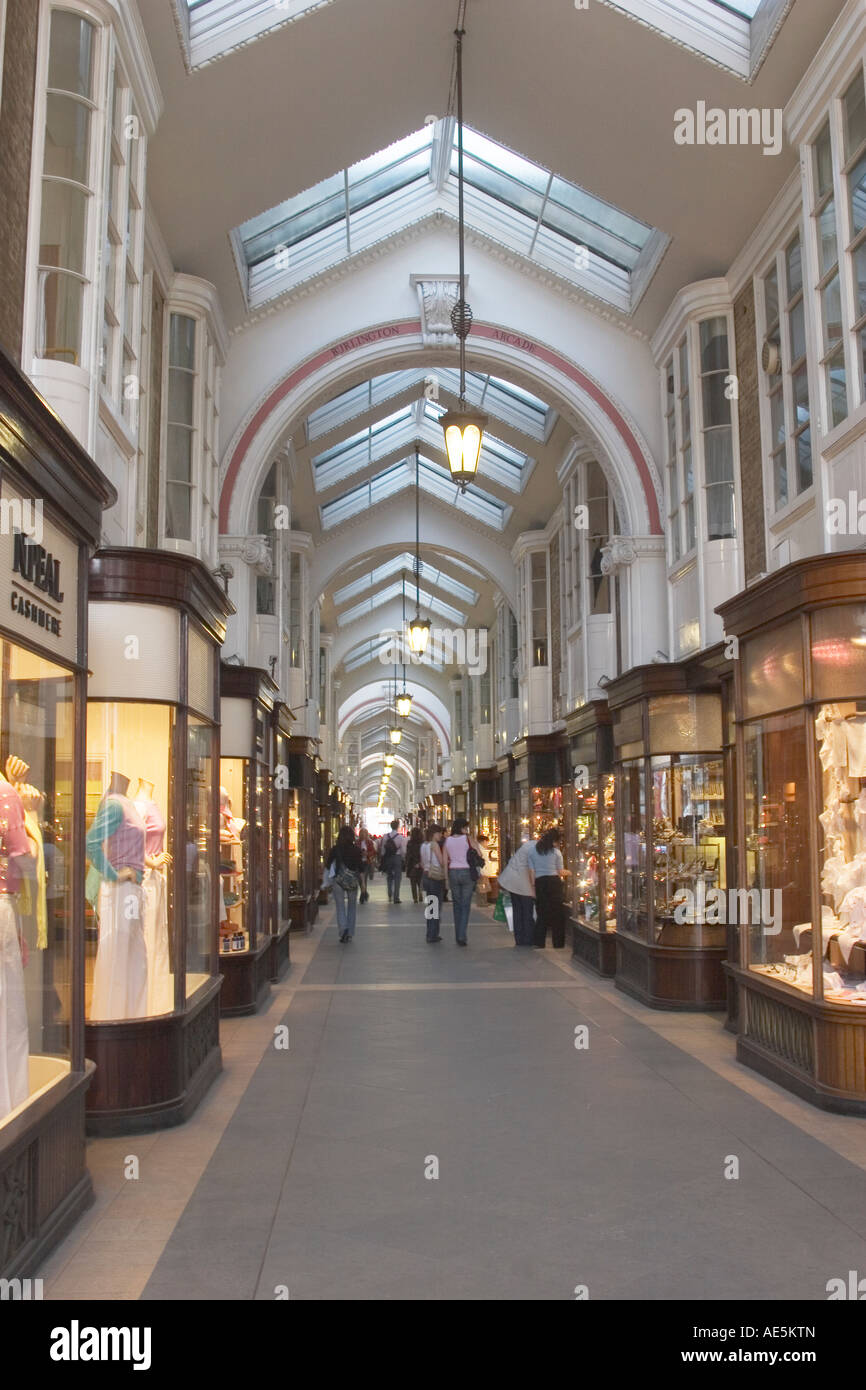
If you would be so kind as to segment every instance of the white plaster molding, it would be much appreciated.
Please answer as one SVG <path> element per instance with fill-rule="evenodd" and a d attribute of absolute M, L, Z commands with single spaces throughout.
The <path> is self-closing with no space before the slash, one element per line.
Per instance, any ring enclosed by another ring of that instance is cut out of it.
<path fill-rule="evenodd" d="M 787 104 L 785 121 L 791 143 L 798 145 L 811 139 L 825 116 L 827 107 L 845 81 L 862 62 L 862 49 L 866 39 L 866 5 L 863 0 L 849 0 L 818 51 Z"/>
<path fill-rule="evenodd" d="M 267 537 L 263 535 L 241 536 L 226 535 L 219 538 L 219 550 L 220 558 L 239 560 L 258 574 L 269 576 L 273 571 L 273 564 L 271 552 Z"/>
<path fill-rule="evenodd" d="M 224 366 L 228 354 L 229 338 L 217 291 L 214 285 L 205 280 L 179 272 L 174 272 L 168 297 L 171 309 L 205 318 L 217 353 L 219 365 Z"/>
<path fill-rule="evenodd" d="M 610 542 L 602 547 L 602 556 L 600 564 L 601 572 L 606 575 L 616 574 L 635 563 L 637 556 L 636 548 L 631 538 L 617 536 L 612 538 Z"/>
<path fill-rule="evenodd" d="M 460 275 L 439 275 L 435 276 L 412 274 L 409 282 L 417 292 L 421 317 L 424 346 L 435 347 L 445 346 L 458 347 L 459 341 L 452 328 L 451 313 L 460 296 Z M 468 275 L 465 282 L 468 294 Z"/>
<path fill-rule="evenodd" d="M 732 308 L 732 298 L 727 278 L 719 277 L 686 285 L 677 293 L 652 338 L 650 345 L 657 368 L 661 367 L 665 359 L 670 355 L 688 323 L 699 316 L 703 317 L 715 314 L 727 314 Z"/>

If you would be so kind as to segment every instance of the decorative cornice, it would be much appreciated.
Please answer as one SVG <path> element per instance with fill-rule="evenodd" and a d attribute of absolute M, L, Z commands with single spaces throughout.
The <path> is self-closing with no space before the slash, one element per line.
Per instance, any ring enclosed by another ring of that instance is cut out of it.
<path fill-rule="evenodd" d="M 418 295 L 424 345 L 433 348 L 458 346 L 459 341 L 452 328 L 451 315 L 460 295 L 460 275 L 429 275 L 411 274 L 410 283 Z M 468 275 L 465 282 L 468 287 Z"/>
<path fill-rule="evenodd" d="M 219 537 L 219 549 L 220 557 L 226 559 L 239 560 L 260 575 L 271 575 L 273 568 L 271 551 L 266 535 L 239 536 L 223 535 Z"/>
<path fill-rule="evenodd" d="M 92 14 L 99 16 L 106 25 L 110 26 L 116 35 L 135 98 L 148 137 L 155 132 L 164 108 L 164 103 L 155 64 L 135 0 L 86 0 L 86 9 Z M 75 9 L 74 0 L 68 7 Z"/>
<path fill-rule="evenodd" d="M 608 575 L 617 573 L 623 569 L 629 567 L 636 561 L 637 555 L 636 548 L 630 538 L 616 536 L 611 539 L 610 543 L 602 547 L 600 567 L 602 574 Z"/>
<path fill-rule="evenodd" d="M 862 47 L 866 37 L 866 5 L 863 0 L 849 0 L 848 5 L 843 9 L 788 102 L 785 112 L 785 123 L 791 143 L 798 145 L 810 139 L 842 81 L 842 73 L 862 66 Z"/>

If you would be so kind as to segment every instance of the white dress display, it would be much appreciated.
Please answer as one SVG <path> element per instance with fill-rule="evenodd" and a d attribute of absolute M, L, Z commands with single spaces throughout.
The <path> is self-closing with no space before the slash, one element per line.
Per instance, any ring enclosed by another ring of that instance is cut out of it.
<path fill-rule="evenodd" d="M 144 932 L 147 957 L 148 980 L 147 991 L 147 1014 L 156 1015 L 172 1011 L 174 1004 L 174 983 L 171 971 L 168 932 L 167 889 L 165 874 L 161 868 L 146 867 L 143 881 L 144 901 Z M 146 828 L 146 859 L 156 858 L 164 849 L 166 824 L 156 803 L 147 797 L 141 797 L 134 802 Z"/>
<path fill-rule="evenodd" d="M 138 811 L 127 797 L 113 793 L 104 797 L 87 837 L 87 855 L 102 876 L 96 904 L 99 929 L 99 941 L 94 969 L 89 1015 L 91 1022 L 138 1018 L 147 1016 L 147 955 L 144 931 L 144 891 L 136 879 L 117 879 L 118 871 L 130 869 L 144 877 L 145 825 Z"/>

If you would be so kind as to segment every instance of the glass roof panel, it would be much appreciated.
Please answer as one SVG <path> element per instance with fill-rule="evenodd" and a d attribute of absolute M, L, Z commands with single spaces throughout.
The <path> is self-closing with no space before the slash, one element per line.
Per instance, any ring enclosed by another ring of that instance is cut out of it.
<path fill-rule="evenodd" d="M 452 211 L 457 172 L 456 124 L 440 120 L 240 225 L 235 234 L 236 249 L 246 269 L 250 304 L 262 302 L 388 234 L 413 223 L 439 208 Z M 535 260 L 549 263 L 560 273 L 576 279 L 621 308 L 629 308 L 629 273 L 636 267 L 654 231 L 648 225 L 467 126 L 464 130 L 464 171 L 469 191 L 467 223 Z M 451 133 L 450 174 L 441 190 L 433 178 L 434 135 Z M 591 253 L 589 265 L 576 265 L 572 247 L 585 244 Z M 394 227 L 385 225 L 384 211 L 392 213 Z"/>
<path fill-rule="evenodd" d="M 322 528 L 326 530 L 338 525 L 414 484 L 414 461 L 403 460 L 364 483 L 319 506 Z M 441 466 L 421 456 L 418 473 L 420 488 L 440 501 L 445 499 L 459 511 L 464 511 L 494 529 L 504 530 L 513 509 L 471 483 L 462 495 Z"/>
<path fill-rule="evenodd" d="M 763 0 L 713 0 L 713 3 L 718 4 L 721 8 L 730 10 L 750 20 L 754 18 Z"/>

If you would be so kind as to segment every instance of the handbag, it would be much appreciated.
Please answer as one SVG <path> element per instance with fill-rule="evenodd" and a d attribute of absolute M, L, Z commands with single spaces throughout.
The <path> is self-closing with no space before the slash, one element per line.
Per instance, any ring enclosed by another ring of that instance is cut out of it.
<path fill-rule="evenodd" d="M 335 861 L 335 869 L 334 878 L 336 882 L 344 891 L 348 892 L 357 891 L 360 885 L 360 881 L 358 875 L 353 871 L 344 866 L 341 861 Z"/>
<path fill-rule="evenodd" d="M 484 865 L 486 861 L 474 847 L 470 845 L 467 851 L 467 862 L 469 867 L 471 878 L 473 883 L 478 881 L 480 870 Z"/>

